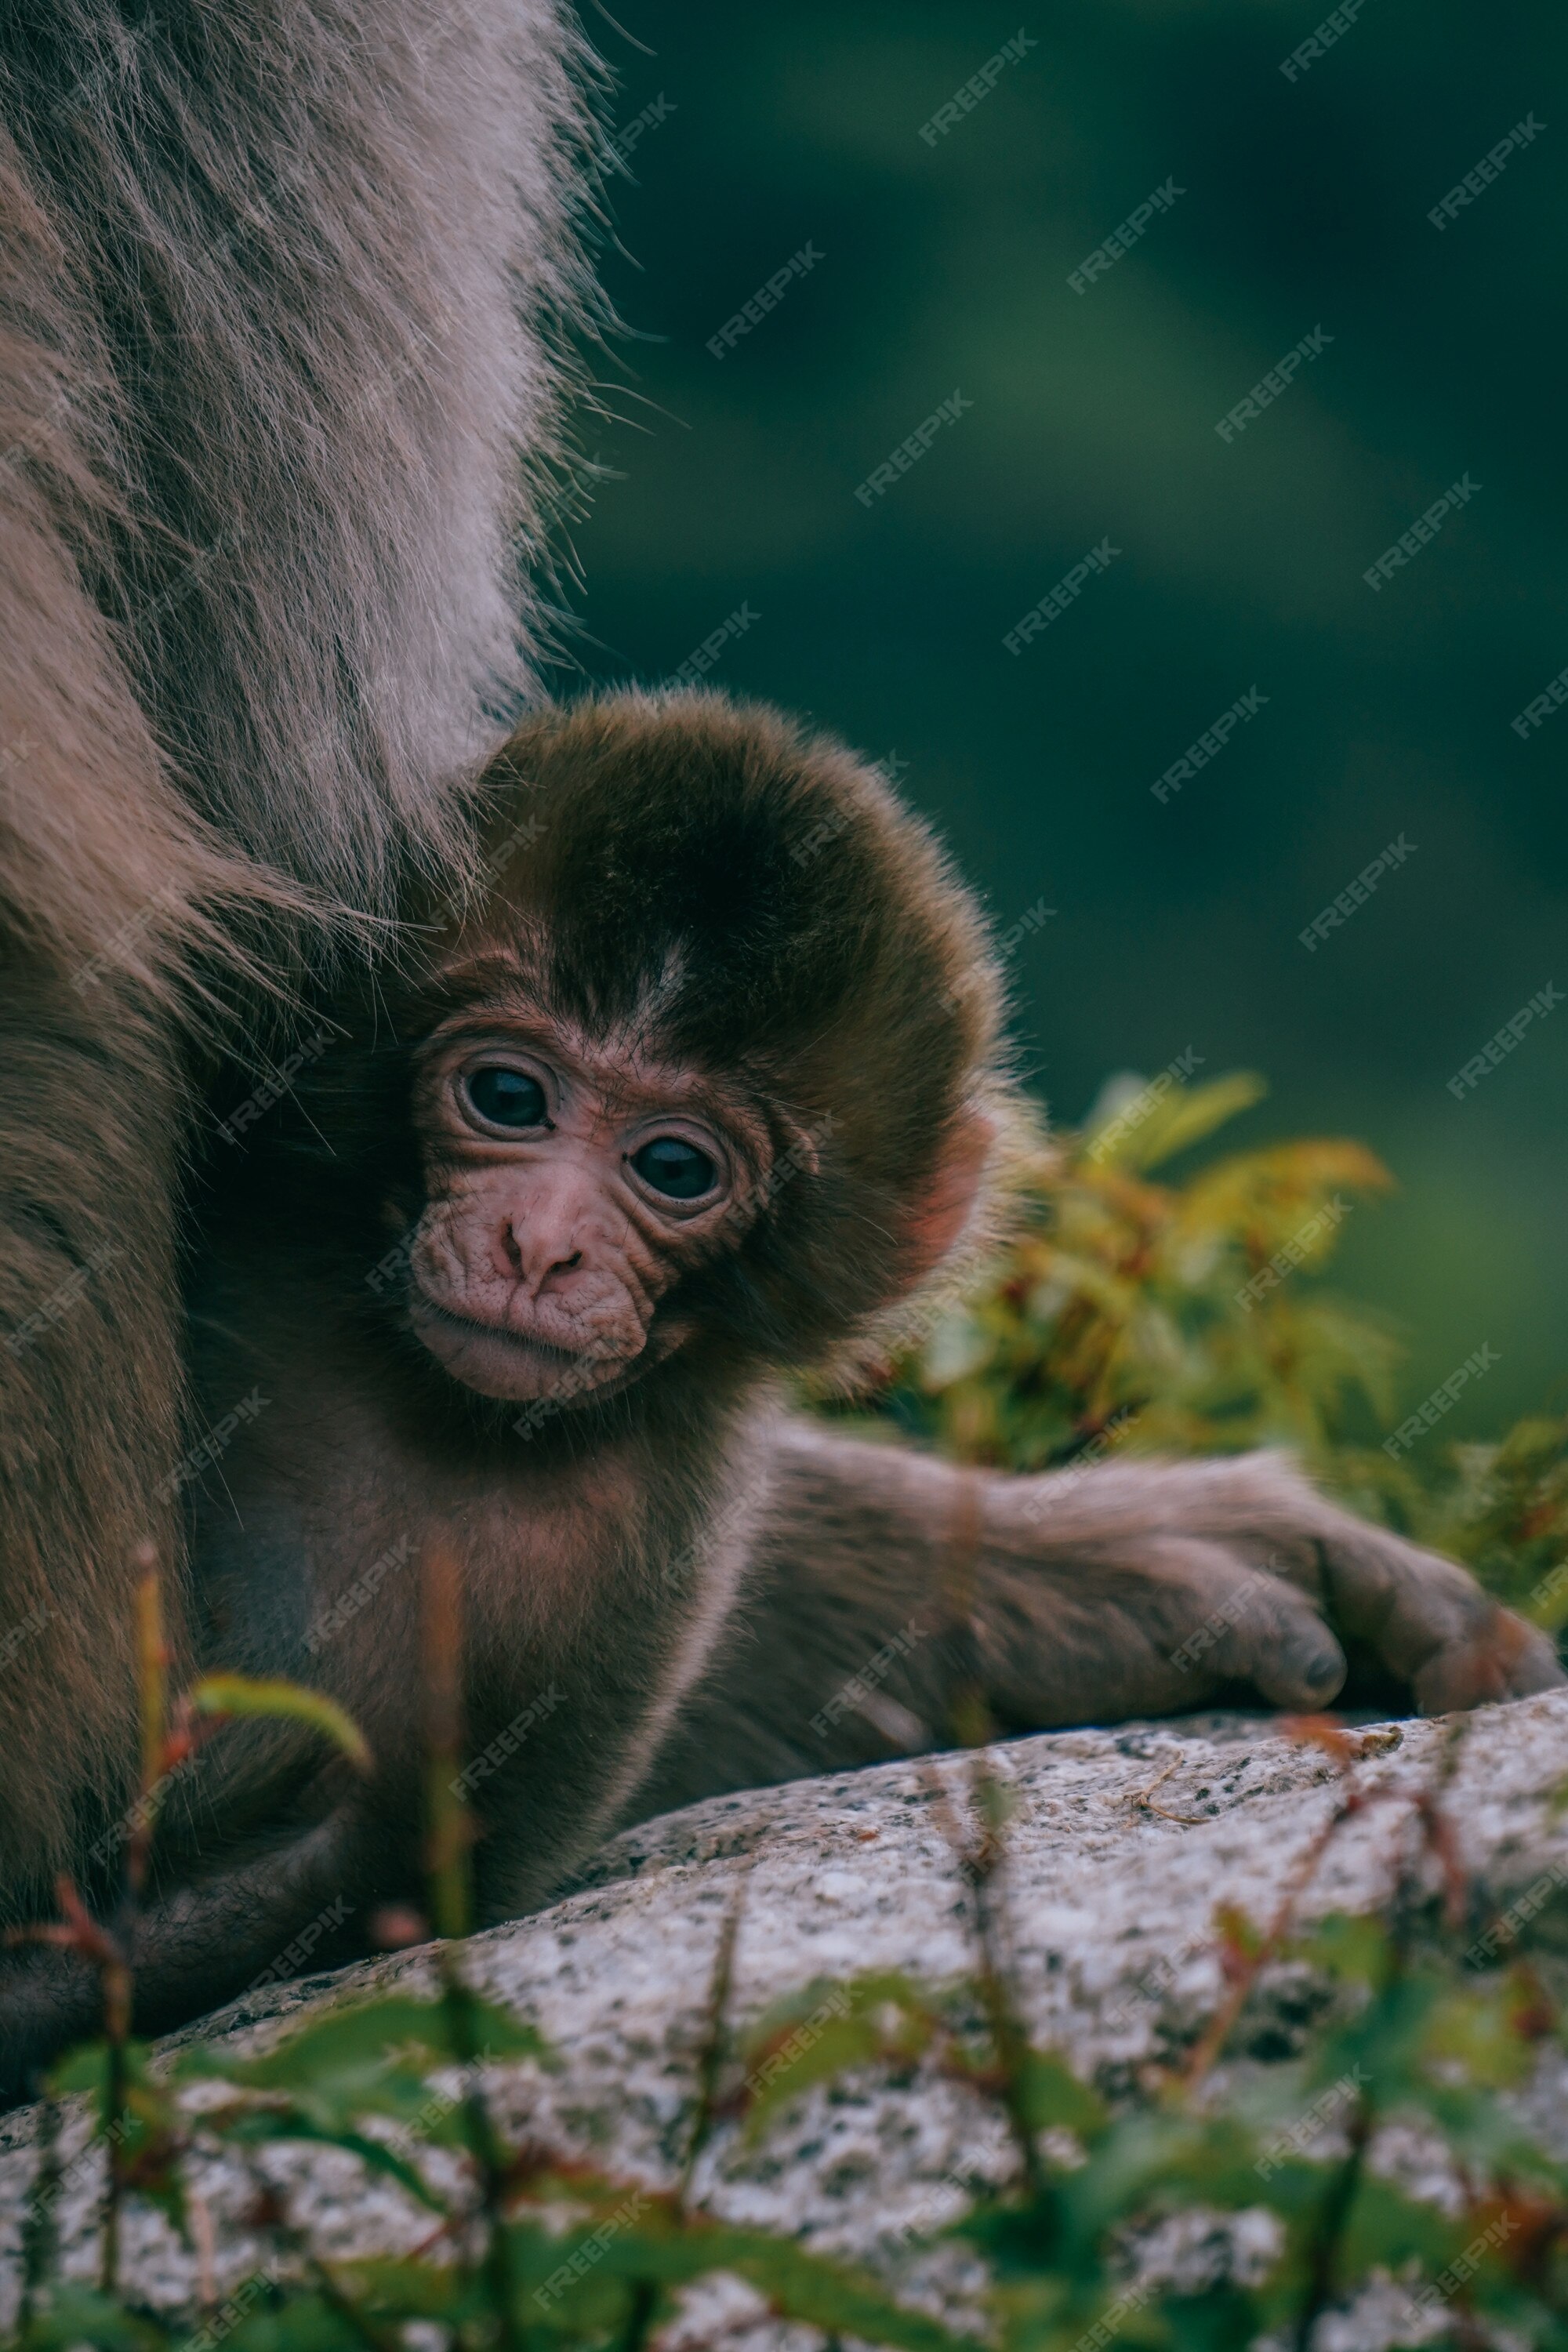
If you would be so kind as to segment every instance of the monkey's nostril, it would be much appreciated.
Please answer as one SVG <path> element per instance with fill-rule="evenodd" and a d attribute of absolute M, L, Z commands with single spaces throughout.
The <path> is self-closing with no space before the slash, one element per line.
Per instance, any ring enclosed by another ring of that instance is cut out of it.
<path fill-rule="evenodd" d="M 569 1257 L 555 1262 L 548 1271 L 552 1275 L 571 1272 L 577 1269 L 582 1262 L 582 1251 L 574 1251 Z"/>

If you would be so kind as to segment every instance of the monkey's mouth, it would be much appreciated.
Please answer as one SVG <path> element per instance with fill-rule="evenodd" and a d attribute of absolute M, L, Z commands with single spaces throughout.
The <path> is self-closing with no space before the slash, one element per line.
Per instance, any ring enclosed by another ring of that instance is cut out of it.
<path fill-rule="evenodd" d="M 477 1393 L 499 1400 L 537 1402 L 564 1409 L 627 1377 L 637 1360 L 588 1346 L 574 1350 L 507 1328 L 468 1318 L 442 1307 L 416 1286 L 409 1296 L 410 1322 L 415 1334 L 449 1375 Z"/>

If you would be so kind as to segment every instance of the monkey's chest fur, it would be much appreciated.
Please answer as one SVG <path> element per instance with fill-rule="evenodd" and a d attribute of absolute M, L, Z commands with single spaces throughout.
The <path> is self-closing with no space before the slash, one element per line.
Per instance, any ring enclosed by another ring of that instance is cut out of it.
<path fill-rule="evenodd" d="M 454 1560 L 461 1594 L 464 1733 L 459 1790 L 477 1818 L 476 1883 L 482 1916 L 510 1916 L 542 1899 L 627 1801 L 731 1609 L 745 1555 L 732 1496 L 747 1476 L 745 1430 L 731 1422 L 695 1453 L 689 1426 L 679 1454 L 636 1414 L 586 1444 L 568 1421 L 542 1433 L 410 1410 L 406 1385 L 380 1379 L 353 1334 L 327 1327 L 308 1352 L 214 1350 L 202 1372 L 205 1459 L 191 1486 L 192 1555 L 201 1662 L 206 1668 L 287 1677 L 323 1692 L 347 1709 L 371 1745 L 375 1769 L 360 1783 L 310 1736 L 266 1725 L 225 1730 L 211 1745 L 213 1801 L 198 1810 L 254 1843 L 348 1806 L 358 1811 L 376 1900 L 417 1896 L 426 1756 L 425 1565 L 438 1546 Z"/>

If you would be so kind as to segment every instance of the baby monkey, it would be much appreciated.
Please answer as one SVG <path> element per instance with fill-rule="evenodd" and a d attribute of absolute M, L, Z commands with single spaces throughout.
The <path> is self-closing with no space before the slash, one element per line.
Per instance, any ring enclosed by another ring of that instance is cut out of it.
<path fill-rule="evenodd" d="M 463 1590 L 466 1728 L 480 1917 L 510 1917 L 541 1901 L 623 1810 L 731 1611 L 762 1486 L 757 1406 L 782 1374 L 884 1345 L 900 1310 L 974 1230 L 1004 1084 L 996 1069 L 997 990 L 977 912 L 928 833 L 874 771 L 771 712 L 704 697 L 626 694 L 531 719 L 489 772 L 480 886 L 456 919 L 428 908 L 401 971 L 337 1016 L 347 1033 L 251 1130 L 240 1171 L 226 1169 L 204 1211 L 191 1297 L 204 1465 L 187 1479 L 202 1663 L 314 1684 L 351 1711 L 375 1758 L 365 1780 L 292 1726 L 232 1726 L 168 1795 L 138 1964 L 140 2026 L 166 2027 L 250 1984 L 323 1912 L 339 1924 L 314 1960 L 363 1949 L 377 1906 L 419 1900 L 422 1787 L 420 1561 L 443 1546 Z M 73 1964 L 43 1955 L 36 1970 L 57 1989 L 47 2040 L 92 2024 L 58 1994 Z"/>
<path fill-rule="evenodd" d="M 943 1736 L 955 1690 L 977 1676 L 997 1720 L 1018 1728 L 1170 1711 L 1249 1688 L 1283 1706 L 1325 1704 L 1347 1664 L 1324 1619 L 1429 1707 L 1539 1688 L 1557 1677 L 1549 1646 L 1449 1565 L 1332 1507 L 1279 1456 L 1116 1465 L 1011 1479 L 851 1439 L 772 1410 L 783 1376 L 884 1352 L 931 1284 L 988 1238 L 988 1177 L 1011 1108 L 999 1060 L 997 975 L 973 902 L 879 772 L 774 713 L 700 695 L 623 694 L 531 718 L 487 774 L 478 884 L 463 908 L 416 907 L 397 966 L 331 1011 L 339 1034 L 260 1117 L 231 1118 L 193 1218 L 194 1445 L 169 1476 L 188 1505 L 195 1656 L 180 1662 L 313 1684 L 358 1721 L 375 1761 L 364 1778 L 295 1724 L 226 1727 L 166 1791 L 135 1956 L 140 2030 L 171 2027 L 256 1982 L 352 1957 L 375 1940 L 377 1910 L 420 1902 L 426 1748 L 421 1568 L 439 1551 L 462 1591 L 464 1766 L 481 1922 L 542 1903 L 611 1827 L 698 1796 L 886 1756 L 889 1739 L 845 1698 L 873 1654 L 890 1662 L 878 1697 L 920 1741 Z M 0 1965 L 0 2025 L 13 2095 L 42 2057 L 97 2026 L 97 1985 L 78 1958 L 34 1948 Z M 112 1910 L 121 1841 L 108 1840 L 89 1901 Z"/>

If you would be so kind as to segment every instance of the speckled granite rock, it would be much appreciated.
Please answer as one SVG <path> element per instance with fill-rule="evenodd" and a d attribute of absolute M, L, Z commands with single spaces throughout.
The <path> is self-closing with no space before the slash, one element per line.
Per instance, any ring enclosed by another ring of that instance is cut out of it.
<path fill-rule="evenodd" d="M 947 1757 L 710 1801 L 626 1834 L 605 1848 L 574 1892 L 542 1914 L 475 1938 L 468 1953 L 471 1981 L 538 2025 L 565 2062 L 555 2074 L 526 2063 L 497 2069 L 490 2082 L 497 2120 L 641 2183 L 669 2184 L 681 2160 L 718 1937 L 738 1894 L 741 1906 L 729 2015 L 739 2023 L 815 1977 L 897 1966 L 937 1983 L 968 1975 L 975 1957 L 968 1898 L 944 1830 L 938 1785 L 961 1797 L 967 1763 Z M 1220 1990 L 1211 1921 L 1221 1900 L 1263 1921 L 1337 1796 L 1334 1769 L 1318 1750 L 1292 1746 L 1265 1723 L 1224 1719 L 1031 1738 L 992 1752 L 1017 1790 L 1005 1877 L 1017 1998 L 1033 2032 L 1112 2092 L 1129 2088 L 1140 2062 L 1190 2036 Z M 694 2189 L 712 2210 L 872 2263 L 905 2294 L 962 2316 L 976 2283 L 963 2249 L 915 2252 L 908 2241 L 952 2218 L 977 2184 L 1007 2178 L 1013 2156 L 996 2113 L 958 2084 L 920 2078 L 900 2087 L 868 2074 L 807 2095 L 753 2147 L 722 2126 L 701 2157 Z M 1500 1909 L 1556 1865 L 1568 1876 L 1568 1822 L 1548 1802 L 1568 1770 L 1568 1692 L 1487 1711 L 1471 1725 L 1448 1801 L 1485 1898 Z M 369 2253 L 410 2245 L 429 2225 L 395 2184 L 366 2180 L 342 2153 L 300 2147 L 267 2150 L 263 2166 L 289 2191 L 292 2219 L 324 2252 Z M 1303 1906 L 1306 1916 L 1375 1903 L 1384 1891 L 1404 1807 L 1375 1805 L 1347 1824 L 1331 1844 Z M 199 2031 L 267 2039 L 330 1990 L 428 1985 L 429 1958 L 417 1951 L 235 2003 Z M 125 2269 L 149 2305 L 174 2313 L 191 2304 L 195 2264 L 159 2213 L 133 2208 L 125 2229 Z M 254 2273 L 260 2251 L 243 2225 L 255 2186 L 226 2158 L 197 2159 L 192 2176 L 214 2223 L 220 2289 Z M 24 2113 L 0 2127 L 0 2321 L 9 2320 L 34 2124 Z M 1442 1728 L 1410 1723 L 1356 1733 L 1366 1784 L 1415 1788 L 1433 1771 Z M 99 2165 L 73 2116 L 63 2137 L 69 2184 L 59 2210 L 68 2270 L 86 2277 L 92 2268 Z M 1282 1969 L 1271 1996 L 1249 2009 L 1245 2060 L 1265 2065 L 1298 2045 L 1308 1989 Z M 774 2347 L 810 2332 L 744 2324 L 749 2289 L 722 2281 L 702 2290 L 679 2336 L 696 2344 L 718 2328 Z M 1160 2252 L 1175 2267 L 1258 2260 L 1241 2224 Z M 1568 2072 L 1537 2086 L 1542 2115 L 1568 2115 Z M 1347 2315 L 1341 2352 L 1382 2340 L 1370 2311 L 1364 2327 Z"/>

